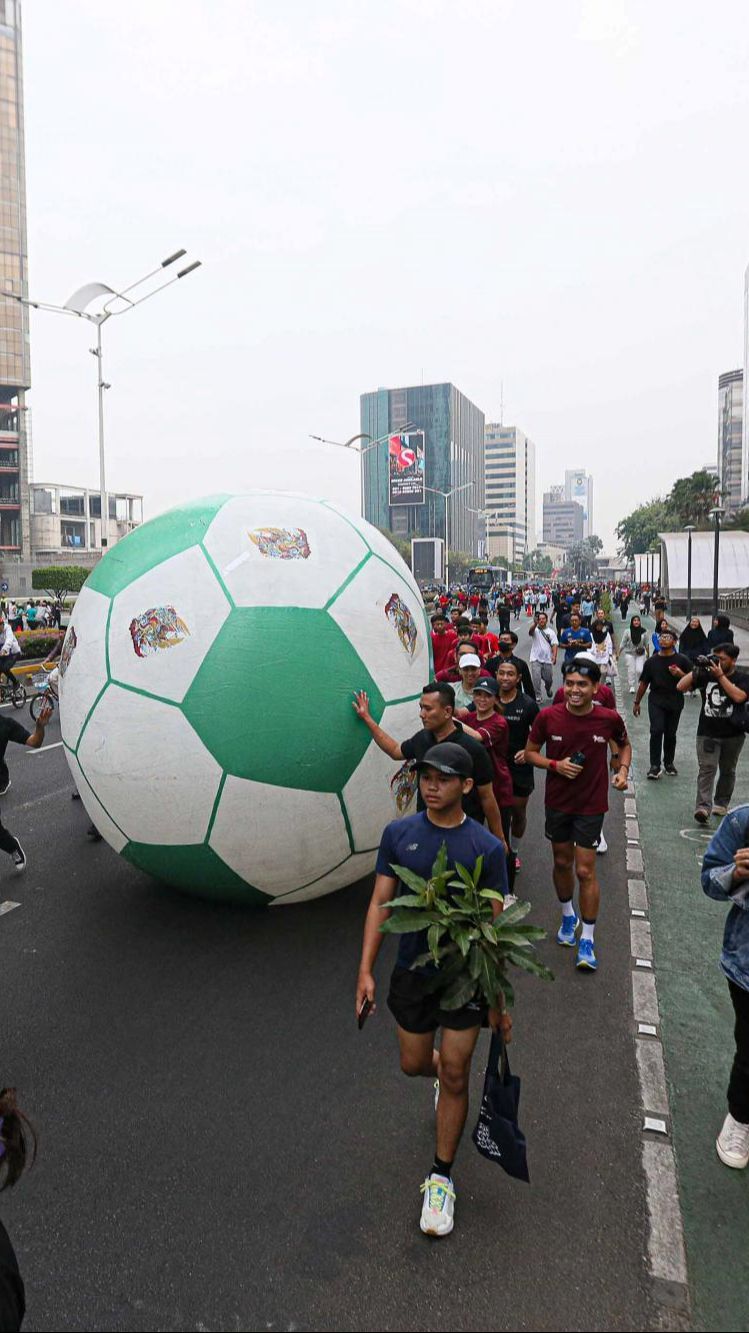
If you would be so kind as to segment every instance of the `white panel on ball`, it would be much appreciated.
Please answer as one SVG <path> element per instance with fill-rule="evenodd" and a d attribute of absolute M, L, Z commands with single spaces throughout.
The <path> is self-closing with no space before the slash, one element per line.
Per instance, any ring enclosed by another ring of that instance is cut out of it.
<path fill-rule="evenodd" d="M 77 598 L 66 635 L 60 666 L 61 732 L 63 741 L 74 750 L 77 745 L 81 730 L 94 703 L 107 682 L 106 651 L 106 627 L 110 603 L 108 598 L 84 586 Z"/>
<path fill-rule="evenodd" d="M 362 760 L 344 788 L 343 795 L 356 851 L 362 851 L 378 847 L 386 823 L 415 811 L 415 800 L 409 798 L 409 792 L 415 792 L 415 779 L 411 773 L 403 773 L 404 760 L 394 761 L 372 741 Z M 400 742 L 420 731 L 419 699 L 391 706 L 384 711 L 380 724 L 385 732 Z"/>
<path fill-rule="evenodd" d="M 77 752 L 82 771 L 105 809 L 128 838 L 137 842 L 171 845 L 201 843 L 205 837 L 223 772 L 177 707 L 110 684 L 97 705 L 85 729 Z"/>
<path fill-rule="evenodd" d="M 296 890 L 330 871 L 351 853 L 340 801 L 332 794 L 280 787 L 229 776 L 222 792 L 210 837 L 209 844 L 227 865 L 256 888 L 274 897 Z"/>
<path fill-rule="evenodd" d="M 329 894 L 351 884 L 373 872 L 376 861 L 376 852 L 352 855 L 341 865 L 324 876 L 303 888 L 283 895 L 277 895 L 271 902 L 271 906 L 299 903 Z"/>
<path fill-rule="evenodd" d="M 334 618 L 367 665 L 385 700 L 402 698 L 420 691 L 429 677 L 429 641 L 427 637 L 425 615 L 420 597 L 384 561 L 372 556 L 329 608 L 329 614 Z M 362 606 L 376 610 L 375 615 L 362 616 Z"/>
<path fill-rule="evenodd" d="M 77 759 L 70 751 L 65 749 L 66 757 L 75 783 L 85 809 L 96 828 L 113 848 L 116 852 L 121 852 L 127 844 L 128 840 L 100 804 L 88 783 Z"/>
<path fill-rule="evenodd" d="M 109 659 L 111 679 L 178 702 L 182 700 L 217 633 L 231 611 L 231 607 L 203 551 L 195 545 L 157 565 L 132 583 L 113 599 L 109 630 Z M 164 651 L 179 645 L 179 652 Z M 152 634 L 150 626 L 157 626 L 157 632 Z"/>
<path fill-rule="evenodd" d="M 238 497 L 228 502 L 211 522 L 204 543 L 237 606 L 295 606 L 311 608 L 322 608 L 368 552 L 364 541 L 345 519 L 335 514 L 321 501 L 286 493 L 269 491 Z"/>
<path fill-rule="evenodd" d="M 421 595 L 416 582 L 409 567 L 402 559 L 389 540 L 375 527 L 360 516 L 348 513 L 342 506 L 334 502 L 328 502 L 330 508 L 355 525 L 372 551 L 392 566 L 394 570 L 398 571 L 420 601 Z"/>

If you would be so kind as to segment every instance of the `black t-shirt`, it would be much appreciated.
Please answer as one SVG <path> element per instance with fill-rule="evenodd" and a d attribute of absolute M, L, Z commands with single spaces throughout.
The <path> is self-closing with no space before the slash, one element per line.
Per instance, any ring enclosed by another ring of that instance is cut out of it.
<path fill-rule="evenodd" d="M 683 707 L 684 696 L 676 690 L 680 678 L 672 675 L 668 669 L 672 666 L 679 666 L 684 673 L 692 670 L 692 664 L 685 655 L 676 652 L 666 657 L 659 653 L 648 658 L 645 662 L 641 677 L 641 683 L 649 686 L 652 697 L 663 707 Z"/>
<path fill-rule="evenodd" d="M 486 669 L 495 677 L 499 666 L 504 662 L 510 661 L 518 667 L 521 673 L 520 686 L 524 693 L 535 696 L 535 691 L 528 663 L 514 654 L 507 658 L 498 653 L 486 661 Z"/>
<path fill-rule="evenodd" d="M 0 716 L 0 761 L 4 758 L 6 748 L 10 740 L 19 744 L 25 744 L 31 733 L 21 724 L 11 717 Z"/>
<path fill-rule="evenodd" d="M 525 747 L 531 727 L 540 710 L 535 697 L 518 690 L 515 699 L 509 703 L 505 704 L 500 701 L 500 712 L 507 722 L 509 729 L 508 760 L 511 770 L 514 766 L 513 759 L 515 754 Z"/>
<path fill-rule="evenodd" d="M 697 734 L 714 738 L 725 738 L 743 734 L 743 728 L 738 728 L 732 725 L 731 718 L 735 708 L 743 706 L 735 704 L 722 687 L 719 681 L 711 679 L 698 687 L 702 697 L 702 707 L 698 723 Z M 737 667 L 729 677 L 731 684 L 749 694 L 749 671 Z"/>
<path fill-rule="evenodd" d="M 15 1253 L 5 1228 L 0 1221 L 0 1329 L 5 1333 L 13 1333 L 21 1328 L 25 1312 L 25 1299 L 24 1286 L 19 1270 Z"/>
<path fill-rule="evenodd" d="M 461 723 L 455 721 L 455 732 L 441 740 L 461 745 L 471 756 L 473 763 L 473 773 L 474 785 L 470 792 L 463 797 L 463 809 L 466 814 L 480 823 L 484 823 L 484 813 L 476 787 L 487 785 L 491 787 L 493 778 L 493 769 L 487 752 L 482 743 L 464 734 Z M 438 743 L 432 732 L 424 729 L 401 743 L 401 751 L 405 760 L 421 760 L 429 749 Z M 417 799 L 417 810 L 422 812 L 425 808 L 419 789 Z"/>

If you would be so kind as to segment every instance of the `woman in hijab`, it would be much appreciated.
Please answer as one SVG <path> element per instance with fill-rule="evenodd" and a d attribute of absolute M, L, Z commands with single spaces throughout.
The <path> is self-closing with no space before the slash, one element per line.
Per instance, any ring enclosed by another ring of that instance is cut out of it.
<path fill-rule="evenodd" d="M 698 616 L 692 616 L 688 624 L 682 632 L 679 643 L 679 651 L 689 658 L 693 664 L 698 656 L 708 652 L 708 637 L 702 627 Z"/>
<path fill-rule="evenodd" d="M 625 654 L 630 694 L 634 694 L 642 672 L 644 664 L 650 652 L 650 639 L 647 631 L 643 626 L 639 615 L 633 615 L 629 626 L 623 635 L 620 645 L 618 655 Z"/>
<path fill-rule="evenodd" d="M 713 619 L 713 627 L 707 635 L 708 650 L 713 651 L 722 644 L 735 642 L 733 632 L 730 628 L 730 620 L 727 614 L 720 613 Z"/>

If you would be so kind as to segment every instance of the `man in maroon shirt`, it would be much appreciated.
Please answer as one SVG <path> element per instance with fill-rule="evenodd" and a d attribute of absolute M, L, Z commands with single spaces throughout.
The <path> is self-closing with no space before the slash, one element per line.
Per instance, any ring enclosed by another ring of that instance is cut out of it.
<path fill-rule="evenodd" d="M 578 883 L 582 931 L 576 962 L 577 968 L 595 970 L 594 933 L 601 898 L 596 871 L 596 849 L 608 804 L 608 747 L 613 739 L 619 751 L 620 765 L 612 784 L 618 790 L 626 790 L 632 749 L 624 722 L 617 711 L 594 704 L 594 688 L 600 681 L 600 668 L 593 662 L 576 659 L 563 666 L 565 702 L 542 710 L 532 726 L 525 752 L 527 762 L 547 771 L 545 800 L 546 810 L 546 835 L 552 843 L 554 884 L 562 909 L 562 922 L 556 938 L 559 944 L 574 948 L 580 921 L 572 904 L 576 874 Z"/>
<path fill-rule="evenodd" d="M 441 671 L 446 669 L 452 657 L 454 648 L 457 641 L 457 635 L 454 629 L 449 625 L 445 615 L 439 612 L 431 617 L 432 631 L 431 637 L 433 651 L 435 676 Z"/>

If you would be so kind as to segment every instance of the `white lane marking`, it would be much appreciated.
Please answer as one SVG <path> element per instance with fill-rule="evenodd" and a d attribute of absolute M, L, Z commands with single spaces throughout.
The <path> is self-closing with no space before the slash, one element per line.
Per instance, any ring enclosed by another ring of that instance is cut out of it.
<path fill-rule="evenodd" d="M 6 914 L 15 908 L 19 907 L 21 904 L 17 902 L 7 900 L 0 903 L 0 915 Z"/>
<path fill-rule="evenodd" d="M 34 749 L 27 747 L 30 754 L 40 754 L 55 748 L 60 748 L 63 744 L 62 740 L 59 742 L 53 743 Z"/>

